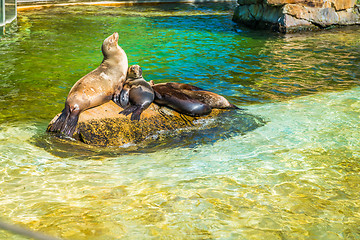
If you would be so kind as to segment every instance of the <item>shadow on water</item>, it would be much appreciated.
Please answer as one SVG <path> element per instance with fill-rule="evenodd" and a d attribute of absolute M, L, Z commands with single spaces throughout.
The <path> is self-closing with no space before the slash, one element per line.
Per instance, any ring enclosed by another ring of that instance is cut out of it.
<path fill-rule="evenodd" d="M 131 143 L 121 146 L 117 146 L 101 147 L 88 145 L 78 141 L 59 138 L 47 133 L 43 132 L 36 135 L 31 139 L 31 143 L 58 157 L 67 158 L 73 158 L 85 160 L 90 159 L 101 159 L 109 157 L 113 157 L 126 154 L 150 153 L 166 149 L 183 148 L 195 148 L 200 145 L 208 144 L 212 144 L 221 139 L 226 139 L 245 134 L 258 128 L 266 124 L 266 121 L 260 117 L 248 113 L 242 110 L 235 111 L 227 111 L 214 118 L 197 120 L 193 127 L 168 131 L 161 131 L 154 135 L 148 137 L 148 139 L 139 143 Z M 45 129 L 43 125 L 39 128 Z"/>

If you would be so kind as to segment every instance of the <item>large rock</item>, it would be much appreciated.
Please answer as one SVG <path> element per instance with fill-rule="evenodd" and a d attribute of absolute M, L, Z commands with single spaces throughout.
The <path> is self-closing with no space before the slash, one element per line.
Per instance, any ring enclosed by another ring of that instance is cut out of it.
<path fill-rule="evenodd" d="M 353 8 L 355 6 L 356 0 L 341 0 L 343 1 L 337 0 L 330 0 L 331 3 L 334 7 L 336 11 L 345 10 Z"/>
<path fill-rule="evenodd" d="M 209 115 L 199 118 L 191 117 L 180 114 L 177 112 L 165 107 L 160 107 L 154 103 L 142 113 L 140 121 L 131 121 L 129 116 L 127 117 L 118 113 L 123 109 L 111 101 L 98 107 L 86 110 L 80 114 L 76 132 L 78 132 L 73 137 L 78 140 L 87 144 L 101 146 L 118 146 L 130 143 L 138 143 L 164 130 L 171 130 L 189 127 L 194 127 L 199 121 L 194 120 L 209 118 L 213 117 L 226 110 L 213 109 Z M 48 129 L 58 117 L 60 113 L 53 118 L 53 119 L 49 124 Z"/>
<path fill-rule="evenodd" d="M 279 31 L 284 33 L 300 31 L 301 30 L 312 30 L 326 28 L 331 26 L 354 25 L 360 25 L 360 7 L 355 4 L 355 0 L 271 0 L 238 0 L 238 5 L 235 10 L 233 18 L 234 21 L 248 26 L 254 28 L 267 28 Z"/>

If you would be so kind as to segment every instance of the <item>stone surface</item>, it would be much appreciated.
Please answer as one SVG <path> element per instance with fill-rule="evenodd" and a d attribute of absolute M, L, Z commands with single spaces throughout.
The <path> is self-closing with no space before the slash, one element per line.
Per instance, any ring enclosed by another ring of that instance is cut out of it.
<path fill-rule="evenodd" d="M 301 20 L 305 20 L 313 24 L 323 27 L 329 26 L 334 24 L 338 24 L 340 20 L 339 17 L 334 8 L 316 8 L 295 4 L 286 4 L 283 9 L 283 13 L 287 14 L 297 19 Z"/>
<path fill-rule="evenodd" d="M 138 143 L 156 134 L 160 131 L 178 129 L 188 127 L 193 127 L 196 125 L 195 120 L 214 117 L 227 110 L 213 109 L 209 115 L 199 118 L 191 117 L 180 114 L 168 108 L 153 104 L 141 114 L 141 121 L 130 121 L 130 114 L 128 117 L 118 113 L 123 109 L 111 101 L 95 108 L 89 109 L 80 114 L 76 132 L 79 132 L 73 136 L 76 139 L 87 144 L 101 146 L 119 146 L 130 143 Z M 53 118 L 48 127 L 57 119 L 60 113 Z"/>
<path fill-rule="evenodd" d="M 306 30 L 313 30 L 327 28 L 332 26 L 353 25 L 360 25 L 360 13 L 359 6 L 355 4 L 355 0 L 238 0 L 239 5 L 236 7 L 233 18 L 233 21 L 246 25 L 253 28 L 267 28 L 285 33 Z"/>
<path fill-rule="evenodd" d="M 332 3 L 336 11 L 337 11 L 353 8 L 356 2 L 356 0 L 341 0 L 343 1 L 335 0 L 331 0 L 330 2 Z"/>
<path fill-rule="evenodd" d="M 315 26 L 310 22 L 306 20 L 300 19 L 298 19 L 290 15 L 286 14 L 282 17 L 281 16 L 280 23 L 281 23 L 279 29 L 282 32 L 295 32 L 298 30 L 312 30 L 317 27 Z M 301 29 L 299 29 L 299 26 L 301 26 Z"/>
<path fill-rule="evenodd" d="M 339 24 L 341 25 L 345 25 L 350 22 L 353 22 L 355 26 L 355 24 L 360 25 L 360 6 L 356 6 L 353 8 L 341 11 L 338 11 L 337 13 L 339 17 Z"/>
<path fill-rule="evenodd" d="M 287 4 L 304 3 L 305 3 L 305 0 L 264 0 L 265 4 L 270 5 L 278 6 Z"/>

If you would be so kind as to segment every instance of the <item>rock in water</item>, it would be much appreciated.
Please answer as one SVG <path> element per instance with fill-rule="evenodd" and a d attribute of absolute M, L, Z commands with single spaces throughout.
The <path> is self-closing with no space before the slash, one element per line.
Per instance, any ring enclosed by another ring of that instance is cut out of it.
<path fill-rule="evenodd" d="M 163 130 L 172 130 L 194 126 L 194 121 L 200 118 L 192 117 L 183 115 L 166 107 L 160 107 L 155 104 L 151 104 L 149 108 L 142 113 L 142 119 L 139 121 L 131 121 L 130 118 L 118 113 L 124 109 L 121 108 L 112 101 L 111 101 L 97 107 L 86 110 L 80 114 L 78 124 L 74 136 L 75 139 L 90 145 L 105 146 L 119 146 L 130 143 L 138 143 L 154 135 Z M 204 119 L 213 117 L 227 110 L 213 109 L 210 114 L 201 118 Z M 60 112 L 49 124 L 48 129 L 51 129 L 51 125 L 56 121 L 60 114 Z"/>
<path fill-rule="evenodd" d="M 356 5 L 356 0 L 311 0 L 307 1 L 301 0 L 238 0 L 238 5 L 235 10 L 233 17 L 233 21 L 254 28 L 267 28 L 285 33 L 297 32 L 304 30 L 313 30 L 332 27 L 333 26 L 360 25 L 360 5 Z"/>

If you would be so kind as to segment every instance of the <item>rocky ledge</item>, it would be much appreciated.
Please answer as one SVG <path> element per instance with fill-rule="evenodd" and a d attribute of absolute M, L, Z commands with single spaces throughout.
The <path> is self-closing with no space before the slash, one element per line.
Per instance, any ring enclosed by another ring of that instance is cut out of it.
<path fill-rule="evenodd" d="M 296 32 L 306 30 L 316 30 L 335 26 L 360 25 L 360 6 L 356 4 L 356 0 L 238 0 L 238 5 L 235 10 L 233 17 L 233 21 L 247 26 L 252 28 L 263 29 L 270 29 L 284 33 Z"/>
<path fill-rule="evenodd" d="M 131 121 L 129 116 L 127 117 L 119 113 L 123 109 L 111 101 L 97 107 L 86 110 L 80 114 L 76 130 L 73 138 L 89 145 L 104 146 L 119 146 L 131 143 L 138 143 L 145 140 L 150 137 L 157 134 L 162 131 L 166 131 L 184 128 L 194 127 L 199 121 L 195 120 L 210 118 L 214 117 L 227 110 L 213 109 L 209 115 L 201 117 L 192 117 L 184 115 L 165 107 L 160 107 L 155 104 L 151 104 L 149 108 L 142 113 L 140 121 Z M 48 130 L 58 117 L 59 117 L 60 113 L 55 116 L 49 124 Z"/>

